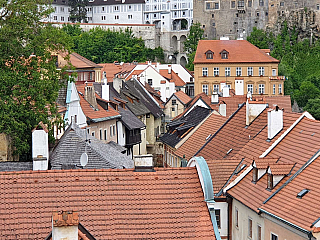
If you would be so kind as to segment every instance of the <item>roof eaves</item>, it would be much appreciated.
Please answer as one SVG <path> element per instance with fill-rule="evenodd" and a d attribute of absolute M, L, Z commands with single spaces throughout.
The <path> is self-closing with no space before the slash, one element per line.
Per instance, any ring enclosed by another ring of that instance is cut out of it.
<path fill-rule="evenodd" d="M 247 169 L 236 178 L 236 179 L 223 189 L 224 194 L 225 193 L 230 189 L 237 185 L 245 176 L 246 178 L 246 176 L 253 168 L 252 164 L 251 166 L 250 164 Z"/>
<path fill-rule="evenodd" d="M 116 116 L 105 117 L 101 118 L 91 119 L 90 120 L 95 123 L 105 121 L 114 119 L 119 118 L 121 118 L 121 115 L 114 115 Z"/>

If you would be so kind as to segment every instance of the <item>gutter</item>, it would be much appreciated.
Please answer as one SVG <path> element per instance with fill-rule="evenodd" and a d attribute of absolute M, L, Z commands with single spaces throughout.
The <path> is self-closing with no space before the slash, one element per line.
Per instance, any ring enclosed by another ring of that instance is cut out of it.
<path fill-rule="evenodd" d="M 117 118 L 121 118 L 121 115 L 117 115 L 115 116 L 101 118 L 91 119 L 89 120 L 94 123 L 105 121 L 108 120 L 116 119 Z"/>

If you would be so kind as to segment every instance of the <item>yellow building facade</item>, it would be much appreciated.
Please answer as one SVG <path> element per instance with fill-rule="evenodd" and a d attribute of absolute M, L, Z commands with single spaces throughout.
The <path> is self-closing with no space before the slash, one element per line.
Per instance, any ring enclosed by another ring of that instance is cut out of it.
<path fill-rule="evenodd" d="M 195 91 L 195 95 L 204 92 L 209 96 L 216 92 L 222 92 L 225 86 L 235 90 L 235 95 L 243 95 L 249 92 L 253 95 L 259 95 L 278 96 L 284 94 L 284 83 L 285 77 L 278 75 L 278 68 L 279 60 L 272 58 L 269 54 L 270 50 L 263 50 L 259 49 L 245 40 L 200 40 L 194 61 Z"/>

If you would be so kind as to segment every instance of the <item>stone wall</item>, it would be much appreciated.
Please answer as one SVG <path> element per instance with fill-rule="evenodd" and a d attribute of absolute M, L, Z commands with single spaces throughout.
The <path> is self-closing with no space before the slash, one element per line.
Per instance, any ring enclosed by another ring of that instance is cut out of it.
<path fill-rule="evenodd" d="M 12 156 L 13 151 L 11 143 L 11 140 L 9 136 L 3 133 L 0 133 L 0 161 L 19 161 L 18 156 Z"/>

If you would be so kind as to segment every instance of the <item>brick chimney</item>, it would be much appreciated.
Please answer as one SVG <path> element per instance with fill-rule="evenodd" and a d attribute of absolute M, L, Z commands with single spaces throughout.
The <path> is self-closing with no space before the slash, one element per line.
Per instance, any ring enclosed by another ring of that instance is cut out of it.
<path fill-rule="evenodd" d="M 52 240 L 59 240 L 63 239 L 72 240 L 78 240 L 78 231 L 79 219 L 79 215 L 77 211 L 57 211 L 52 213 Z"/>
<path fill-rule="evenodd" d="M 283 111 L 278 108 L 280 107 L 276 106 L 275 109 L 270 109 L 268 112 L 268 139 L 273 139 L 283 128 Z"/>
<path fill-rule="evenodd" d="M 32 150 L 33 166 L 33 170 L 48 170 L 49 149 L 48 142 L 48 131 L 45 125 L 41 122 L 40 122 L 38 126 L 34 129 L 32 131 Z"/>
<path fill-rule="evenodd" d="M 84 96 L 86 101 L 96 109 L 98 109 L 97 103 L 95 95 L 94 87 L 92 85 L 90 86 L 85 86 L 85 92 Z"/>

